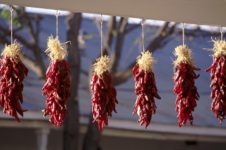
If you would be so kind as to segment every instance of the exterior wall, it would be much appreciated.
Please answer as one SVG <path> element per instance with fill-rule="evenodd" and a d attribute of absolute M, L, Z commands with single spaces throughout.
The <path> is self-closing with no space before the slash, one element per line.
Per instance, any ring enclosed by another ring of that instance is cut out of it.
<path fill-rule="evenodd" d="M 196 150 L 225 150 L 226 144 L 226 143 L 220 142 L 222 143 L 212 142 L 200 142 L 196 143 L 195 141 L 175 141 L 153 140 L 142 139 L 130 138 L 122 138 L 118 137 L 104 136 L 102 139 L 101 146 L 102 144 L 102 150 L 146 150 L 150 149 L 155 150 L 191 150 L 189 149 Z M 37 150 L 37 137 L 36 133 L 38 131 L 34 129 L 16 128 L 0 128 L 0 150 Z M 49 134 L 48 149 L 49 150 L 62 150 L 62 131 L 60 130 L 51 130 Z M 83 138 L 82 134 L 80 138 Z"/>
<path fill-rule="evenodd" d="M 197 143 L 194 141 L 186 141 L 188 142 L 182 141 L 173 141 L 157 140 L 153 140 L 130 138 L 121 138 L 117 137 L 117 138 L 108 137 L 104 137 L 102 140 L 102 142 L 103 150 L 225 150 L 226 144 L 226 143 L 221 143 L 203 142 Z"/>
<path fill-rule="evenodd" d="M 0 128 L 0 150 L 38 150 L 37 145 L 37 131 L 36 129 L 14 128 Z M 62 150 L 62 132 L 58 130 L 53 130 L 49 132 L 48 146 L 48 150 Z"/>

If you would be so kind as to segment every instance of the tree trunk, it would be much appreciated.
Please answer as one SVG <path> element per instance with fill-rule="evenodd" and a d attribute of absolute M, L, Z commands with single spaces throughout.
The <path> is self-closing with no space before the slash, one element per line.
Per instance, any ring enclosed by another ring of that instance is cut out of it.
<path fill-rule="evenodd" d="M 67 24 L 68 22 L 67 39 L 69 42 L 70 40 L 72 44 L 69 46 L 68 53 L 68 58 L 71 70 L 70 75 L 71 73 L 71 95 L 68 101 L 68 114 L 67 114 L 64 122 L 63 143 L 63 149 L 66 150 L 78 150 L 79 148 L 79 114 L 78 93 L 79 77 L 80 65 L 80 54 L 78 38 L 81 21 L 81 13 L 76 13 L 74 14 L 70 14 L 68 17 Z"/>
<path fill-rule="evenodd" d="M 92 112 L 90 115 L 90 119 L 87 132 L 86 132 L 83 143 L 83 146 L 82 150 L 101 150 L 100 144 L 101 138 L 101 134 L 98 130 L 98 128 L 96 124 L 97 123 L 93 123 L 92 121 L 93 119 L 92 116 Z"/>

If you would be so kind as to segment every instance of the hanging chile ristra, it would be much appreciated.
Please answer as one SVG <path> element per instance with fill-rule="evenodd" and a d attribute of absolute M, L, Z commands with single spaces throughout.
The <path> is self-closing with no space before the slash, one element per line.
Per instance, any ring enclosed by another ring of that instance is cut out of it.
<path fill-rule="evenodd" d="M 188 47 L 184 45 L 181 45 L 177 47 L 176 46 L 174 55 L 178 58 L 174 61 L 174 78 L 173 76 L 174 84 L 174 93 L 176 96 L 176 109 L 178 121 L 178 127 L 185 126 L 188 120 L 190 121 L 190 125 L 194 124 L 193 123 L 193 117 L 192 113 L 197 105 L 196 102 L 199 98 L 199 95 L 197 89 L 195 85 L 195 80 L 200 76 L 195 73 L 195 71 L 200 70 L 193 64 L 192 60 L 191 51 Z"/>
<path fill-rule="evenodd" d="M 42 89 L 43 93 L 46 97 L 46 108 L 44 111 L 44 116 L 50 115 L 49 121 L 53 124 L 57 126 L 61 125 L 63 123 L 67 109 L 67 101 L 70 95 L 70 68 L 68 62 L 64 59 L 67 53 L 67 52 L 64 47 L 63 48 L 58 39 L 59 38 L 53 38 L 51 35 L 48 40 L 48 48 L 46 51 L 51 60 L 51 61 L 47 70 L 46 75 L 46 81 Z"/>
<path fill-rule="evenodd" d="M 97 123 L 99 130 L 102 131 L 105 125 L 108 125 L 108 116 L 112 116 L 112 114 L 113 110 L 116 114 L 116 105 L 118 102 L 116 97 L 117 95 L 116 90 L 113 85 L 110 70 L 110 58 L 107 56 L 101 56 L 101 57 L 97 59 L 95 63 L 93 65 L 93 72 L 91 80 L 90 85 L 92 96 L 92 107 L 93 121 Z"/>
<path fill-rule="evenodd" d="M 22 109 L 21 104 L 23 101 L 22 90 L 23 92 L 23 81 L 25 77 L 28 73 L 28 69 L 25 66 L 21 61 L 20 57 L 21 53 L 21 46 L 17 43 L 15 42 L 10 45 L 7 45 L 4 49 L 2 53 L 2 57 L 0 60 L 0 77 L 1 75 L 0 84 L 0 106 L 3 108 L 3 112 L 11 116 L 15 117 L 16 121 L 20 122 L 20 117 L 19 119 L 18 114 L 22 116 L 23 116 L 23 112 L 27 110 Z"/>
<path fill-rule="evenodd" d="M 218 119 L 221 124 L 224 118 L 225 118 L 226 112 L 226 68 L 226 41 L 222 40 L 215 40 L 217 41 L 212 41 L 214 42 L 213 51 L 213 62 L 211 66 L 206 70 L 209 72 L 210 72 L 211 80 L 211 85 L 210 83 L 211 91 L 211 96 L 212 100 L 211 109 L 215 115 Z"/>
<path fill-rule="evenodd" d="M 161 97 L 159 96 L 153 71 L 152 72 L 152 67 L 154 63 L 154 59 L 149 51 L 145 51 L 147 52 L 142 52 L 140 56 L 138 57 L 137 62 L 133 69 L 133 74 L 135 82 L 135 93 L 137 96 L 136 102 L 135 102 L 133 114 L 135 113 L 139 116 L 139 120 L 138 121 L 140 125 L 144 125 L 146 129 L 147 128 L 151 121 L 153 113 L 154 115 L 155 113 L 157 108 L 155 103 L 155 99 L 153 98 L 161 99 Z"/>

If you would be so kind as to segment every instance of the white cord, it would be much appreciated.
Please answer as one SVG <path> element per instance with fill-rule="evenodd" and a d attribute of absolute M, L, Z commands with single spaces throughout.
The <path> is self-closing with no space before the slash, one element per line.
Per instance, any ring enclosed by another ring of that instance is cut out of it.
<path fill-rule="evenodd" d="M 141 24 L 141 28 L 142 30 L 141 35 L 142 49 L 143 53 L 145 51 L 144 40 L 144 20 L 142 18 Z"/>
<path fill-rule="evenodd" d="M 223 27 L 221 26 L 220 28 L 221 40 L 223 40 Z"/>
<path fill-rule="evenodd" d="M 56 10 L 56 36 L 57 40 L 59 35 L 58 36 L 59 32 L 58 34 L 59 30 L 59 22 L 58 24 L 59 20 L 58 22 L 59 14 L 59 10 Z"/>
<path fill-rule="evenodd" d="M 100 47 L 101 51 L 101 56 L 103 56 L 103 18 L 101 13 L 100 27 L 100 37 L 101 43 L 100 42 L 101 45 L 101 49 Z"/>
<path fill-rule="evenodd" d="M 182 43 L 184 47 L 185 45 L 185 25 L 186 24 L 182 23 Z"/>
<path fill-rule="evenodd" d="M 12 6 L 10 6 L 10 31 L 11 37 L 10 35 L 11 43 L 12 45 L 13 43 L 13 11 L 14 11 Z"/>

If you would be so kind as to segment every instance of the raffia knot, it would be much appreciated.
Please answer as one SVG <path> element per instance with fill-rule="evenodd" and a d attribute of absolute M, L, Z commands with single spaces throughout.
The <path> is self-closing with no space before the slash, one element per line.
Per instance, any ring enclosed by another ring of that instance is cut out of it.
<path fill-rule="evenodd" d="M 95 73 L 99 76 L 100 76 L 105 72 L 110 70 L 111 66 L 111 62 L 110 57 L 107 56 L 107 55 L 103 55 L 105 56 L 102 56 L 96 59 L 96 61 L 93 65 L 93 69 Z"/>
<path fill-rule="evenodd" d="M 3 50 L 2 54 L 0 54 L 4 57 L 8 57 L 13 58 L 16 62 L 20 60 L 21 50 L 21 45 L 15 41 L 15 42 L 9 45 L 6 45 L 4 49 Z"/>
<path fill-rule="evenodd" d="M 175 61 L 174 60 L 174 65 L 176 65 L 183 62 L 193 65 L 192 60 L 191 49 L 190 49 L 185 45 L 181 45 L 179 46 L 178 46 L 175 48 L 174 55 L 177 57 Z"/>
<path fill-rule="evenodd" d="M 152 67 L 155 62 L 154 58 L 153 58 L 151 53 L 148 51 L 144 51 L 146 52 L 141 52 L 141 54 L 139 57 L 138 55 L 137 62 L 138 63 L 140 68 L 147 72 L 150 72 L 152 69 Z"/>
<path fill-rule="evenodd" d="M 67 54 L 67 52 L 64 46 L 63 47 L 58 38 L 54 38 L 53 36 L 50 36 L 48 40 L 47 46 L 48 46 L 47 50 L 45 51 L 52 61 L 53 60 L 63 60 Z"/>
<path fill-rule="evenodd" d="M 213 47 L 214 54 L 212 54 L 216 57 L 223 56 L 221 55 L 226 55 L 226 41 L 224 40 L 213 40 L 213 44 L 214 42 Z"/>

